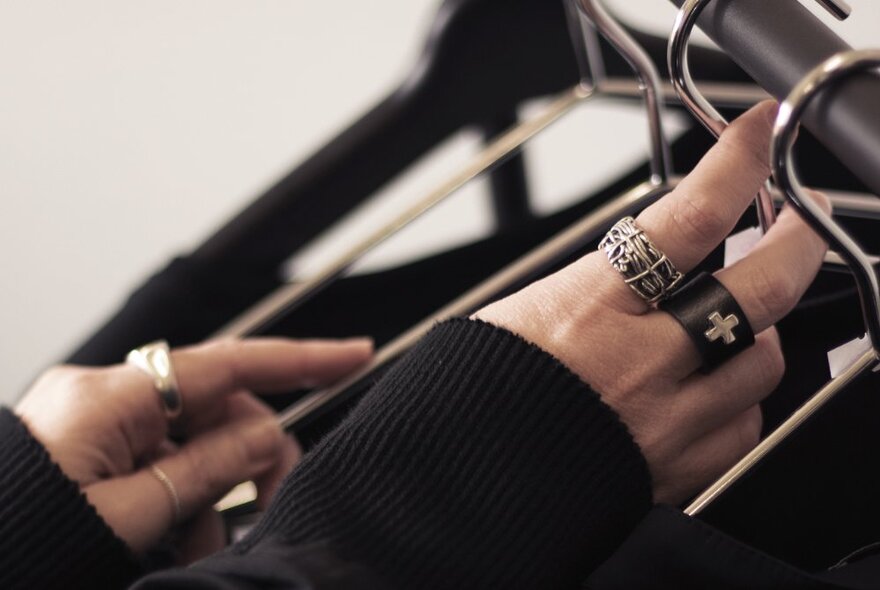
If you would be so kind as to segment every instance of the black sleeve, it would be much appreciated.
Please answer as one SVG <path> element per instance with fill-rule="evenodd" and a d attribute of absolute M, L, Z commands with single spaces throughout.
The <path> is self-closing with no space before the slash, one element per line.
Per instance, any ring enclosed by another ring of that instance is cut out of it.
<path fill-rule="evenodd" d="M 601 399 L 556 359 L 513 334 L 481 322 L 456 320 L 440 324 L 384 377 L 341 424 L 292 471 L 263 520 L 243 542 L 188 569 L 163 572 L 144 579 L 137 589 L 178 588 L 374 588 L 378 577 L 395 589 L 528 588 L 576 588 L 620 543 L 650 507 L 651 493 L 647 466 L 627 430 Z"/>
<path fill-rule="evenodd" d="M 139 573 L 139 567 L 124 542 L 117 537 L 86 500 L 76 483 L 67 478 L 38 441 L 33 438 L 23 423 L 8 409 L 0 407 L 0 589 L 123 588 Z"/>

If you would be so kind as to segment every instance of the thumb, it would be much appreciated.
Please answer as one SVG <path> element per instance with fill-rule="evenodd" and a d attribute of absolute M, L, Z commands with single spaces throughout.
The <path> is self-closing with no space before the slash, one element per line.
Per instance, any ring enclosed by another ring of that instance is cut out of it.
<path fill-rule="evenodd" d="M 88 498 L 108 524 L 137 553 L 153 547 L 173 525 L 190 518 L 203 509 L 211 506 L 237 484 L 255 478 L 272 469 L 284 454 L 286 435 L 272 416 L 255 420 L 237 421 L 207 432 L 187 442 L 176 454 L 166 456 L 153 463 L 168 479 L 163 482 L 149 466 L 127 476 L 106 480 L 88 487 L 85 491 Z M 180 507 L 179 519 L 176 519 L 176 502 Z"/>

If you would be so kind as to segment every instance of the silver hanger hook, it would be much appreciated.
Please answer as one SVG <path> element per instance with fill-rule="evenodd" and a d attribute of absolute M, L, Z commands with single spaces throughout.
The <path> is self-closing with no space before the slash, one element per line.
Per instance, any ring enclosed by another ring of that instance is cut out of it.
<path fill-rule="evenodd" d="M 651 166 L 651 181 L 656 184 L 666 184 L 672 173 L 670 149 L 666 139 L 662 119 L 663 107 L 661 97 L 661 80 L 656 67 L 647 53 L 607 11 L 600 0 L 572 0 L 595 27 L 615 48 L 633 68 L 639 80 L 647 107 L 650 138 Z M 601 93 L 603 74 L 594 72 L 594 84 Z"/>
<path fill-rule="evenodd" d="M 870 258 L 858 244 L 814 201 L 809 197 L 796 175 L 792 150 L 803 113 L 820 91 L 841 79 L 858 72 L 880 68 L 880 50 L 859 50 L 838 53 L 815 68 L 796 86 L 782 103 L 774 126 L 771 144 L 771 164 L 776 184 L 810 226 L 838 252 L 853 272 L 859 293 L 866 329 L 875 353 L 880 354 L 880 286 Z"/>
<path fill-rule="evenodd" d="M 695 25 L 701 13 L 711 0 L 685 0 L 675 19 L 667 50 L 668 67 L 672 84 L 681 101 L 691 112 L 717 139 L 729 123 L 699 91 L 690 72 L 688 54 L 690 39 Z M 756 209 L 760 226 L 765 233 L 775 221 L 776 215 L 772 197 L 772 191 L 770 185 L 765 185 L 759 192 L 756 198 Z"/>

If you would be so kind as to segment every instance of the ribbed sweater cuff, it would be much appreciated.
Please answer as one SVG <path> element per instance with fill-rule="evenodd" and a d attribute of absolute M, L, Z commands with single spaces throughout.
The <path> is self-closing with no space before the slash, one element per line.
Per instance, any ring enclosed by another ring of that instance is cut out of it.
<path fill-rule="evenodd" d="M 626 428 L 592 390 L 555 358 L 510 332 L 477 321 L 455 320 L 440 324 L 372 389 L 341 425 L 313 450 L 290 476 L 257 531 L 235 550 L 245 553 L 262 539 L 295 543 L 328 542 L 347 558 L 367 565 L 401 588 L 573 588 L 616 548 L 651 505 L 650 482 L 646 464 Z"/>
<path fill-rule="evenodd" d="M 124 587 L 137 573 L 137 567 L 128 549 L 104 522 L 85 498 L 75 483 L 69 479 L 51 459 L 43 446 L 33 438 L 23 423 L 8 409 L 0 407 L 0 551 L 4 565 L 0 572 L 0 588 L 8 589 L 19 588 L 36 589 L 95 587 L 106 588 Z"/>

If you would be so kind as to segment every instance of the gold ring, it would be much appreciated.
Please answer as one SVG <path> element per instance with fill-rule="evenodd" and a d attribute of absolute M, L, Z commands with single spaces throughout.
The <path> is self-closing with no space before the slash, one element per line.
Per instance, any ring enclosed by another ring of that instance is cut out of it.
<path fill-rule="evenodd" d="M 154 386 L 159 394 L 166 416 L 170 421 L 178 417 L 182 411 L 182 400 L 178 387 L 176 376 L 172 365 L 169 346 L 167 341 L 161 340 L 140 347 L 129 352 L 126 358 L 127 363 L 140 369 L 153 379 Z"/>
<path fill-rule="evenodd" d="M 176 488 L 171 480 L 164 471 L 155 465 L 150 465 L 150 471 L 155 478 L 161 483 L 166 490 L 172 502 L 173 512 L 173 523 L 179 523 L 181 516 L 181 504 L 179 495 Z"/>

